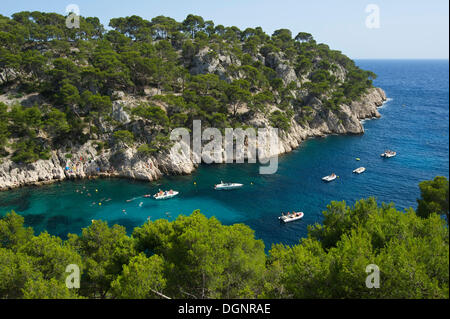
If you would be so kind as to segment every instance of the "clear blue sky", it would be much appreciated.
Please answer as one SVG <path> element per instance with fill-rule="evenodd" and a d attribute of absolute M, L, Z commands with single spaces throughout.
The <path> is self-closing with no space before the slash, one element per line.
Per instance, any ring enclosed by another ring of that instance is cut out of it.
<path fill-rule="evenodd" d="M 78 5 L 83 16 L 98 16 L 106 27 L 110 18 L 127 16 L 135 14 L 147 19 L 160 15 L 170 16 L 180 22 L 190 13 L 200 15 L 207 19 L 226 26 L 234 25 L 242 29 L 260 26 L 269 34 L 280 28 L 288 28 L 295 34 L 300 31 L 311 32 L 318 42 L 323 42 L 353 58 L 434 58 L 449 59 L 449 7 L 448 0 L 343 0 L 339 1 L 333 0 L 201 0 L 149 0 L 145 1 L 129 0 L 41 0 L 37 1 L 21 0 L 1 0 L 0 13 L 7 16 L 19 11 L 39 11 L 65 13 L 66 6 L 73 3 Z M 365 10 L 366 6 L 373 3 L 380 7 L 380 29 L 370 29 L 365 26 L 365 21 L 368 14 Z"/>

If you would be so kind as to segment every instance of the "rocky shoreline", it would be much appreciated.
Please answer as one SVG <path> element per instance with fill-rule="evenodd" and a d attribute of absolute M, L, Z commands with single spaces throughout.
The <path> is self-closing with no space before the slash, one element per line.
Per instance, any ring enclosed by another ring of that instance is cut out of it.
<path fill-rule="evenodd" d="M 0 164 L 0 191 L 31 185 L 41 185 L 69 179 L 82 179 L 102 177 L 118 177 L 148 181 L 154 181 L 166 175 L 184 175 L 192 173 L 198 165 L 191 160 L 191 155 L 171 150 L 167 153 L 144 159 L 135 148 L 127 148 L 117 153 L 110 150 L 99 154 L 91 141 L 81 146 L 73 146 L 70 155 L 62 150 L 53 151 L 50 160 L 39 160 L 35 163 L 18 165 L 9 159 L 4 159 Z M 348 105 L 341 105 L 338 111 L 328 110 L 318 103 L 312 103 L 311 120 L 306 123 L 300 124 L 293 120 L 289 131 L 281 135 L 277 153 L 282 154 L 290 152 L 298 147 L 302 141 L 312 137 L 322 137 L 332 134 L 364 134 L 364 129 L 361 120 L 381 117 L 377 109 L 387 100 L 384 90 L 377 88 L 372 88 L 364 96 Z M 253 124 L 257 126 L 263 125 L 256 118 Z"/>

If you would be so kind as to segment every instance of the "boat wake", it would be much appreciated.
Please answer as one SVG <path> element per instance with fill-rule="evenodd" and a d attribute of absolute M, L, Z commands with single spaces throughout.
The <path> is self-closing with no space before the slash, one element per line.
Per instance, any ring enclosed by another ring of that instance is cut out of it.
<path fill-rule="evenodd" d="M 393 100 L 393 98 L 387 98 L 385 102 L 383 102 L 383 104 L 377 109 L 383 109 L 387 104 Z"/>
<path fill-rule="evenodd" d="M 140 197 L 135 197 L 131 199 L 126 200 L 126 202 L 131 202 L 137 199 L 142 198 L 142 196 L 138 196 Z"/>

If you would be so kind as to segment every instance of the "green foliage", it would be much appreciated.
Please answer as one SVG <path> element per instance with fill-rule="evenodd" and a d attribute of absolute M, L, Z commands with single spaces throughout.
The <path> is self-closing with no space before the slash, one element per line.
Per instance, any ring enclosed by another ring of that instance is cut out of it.
<path fill-rule="evenodd" d="M 149 144 L 141 144 L 143 145 L 139 146 L 137 150 L 139 154 L 141 154 L 145 157 L 155 154 L 158 150 L 156 148 L 152 148 Z"/>
<path fill-rule="evenodd" d="M 42 125 L 42 114 L 39 108 L 35 106 L 28 108 L 15 104 L 11 109 L 8 115 L 9 115 L 10 123 L 9 127 L 11 131 L 19 136 L 35 137 Z"/>
<path fill-rule="evenodd" d="M 267 108 L 267 105 L 270 104 L 274 103 L 275 99 L 273 93 L 269 91 L 263 91 L 253 96 L 252 102 L 251 106 L 258 111 L 263 112 L 265 112 Z"/>
<path fill-rule="evenodd" d="M 22 291 L 23 295 L 23 299 L 81 299 L 82 297 L 76 294 L 76 292 L 72 289 L 68 289 L 65 284 L 65 283 L 54 278 L 47 280 L 40 278 L 36 278 L 38 279 L 28 280 L 24 285 Z"/>
<path fill-rule="evenodd" d="M 11 158 L 13 162 L 20 163 L 31 163 L 36 161 L 39 159 L 49 159 L 50 157 L 49 149 L 44 147 L 42 144 L 38 144 L 32 139 L 25 139 L 13 144 L 14 152 Z"/>
<path fill-rule="evenodd" d="M 32 258 L 21 253 L 17 253 L 12 250 L 0 247 L 0 298 L 6 298 L 15 299 L 23 297 L 23 293 L 22 290 L 27 282 L 36 280 L 40 277 L 40 273 L 35 268 L 32 262 Z"/>
<path fill-rule="evenodd" d="M 145 224 L 140 228 L 136 228 L 133 235 L 137 240 L 138 249 L 157 254 L 167 260 L 168 265 L 165 274 L 167 281 L 167 294 L 183 298 L 190 298 L 194 296 L 198 298 L 235 298 L 256 297 L 257 290 L 255 290 L 260 283 L 264 269 L 265 258 L 263 242 L 253 239 L 253 232 L 245 225 L 223 226 L 214 218 L 208 219 L 198 212 L 194 212 L 190 217 L 180 216 L 173 224 L 163 220 Z"/>
<path fill-rule="evenodd" d="M 134 137 L 133 133 L 127 130 L 117 130 L 119 131 L 115 131 L 113 134 L 114 139 L 118 142 L 120 142 L 130 146 L 132 145 L 134 141 Z"/>
<path fill-rule="evenodd" d="M 66 266 L 70 264 L 75 264 L 81 267 L 82 263 L 80 256 L 72 249 L 63 243 L 63 242 L 59 237 L 51 236 L 47 232 L 43 232 L 39 236 L 35 236 L 25 244 L 20 247 L 19 251 L 29 256 L 34 257 L 33 263 L 43 272 L 44 279 L 50 279 L 52 278 L 64 281 L 67 274 L 65 272 Z"/>
<path fill-rule="evenodd" d="M 182 25 L 183 25 L 183 29 L 190 33 L 193 39 L 194 37 L 195 39 L 196 34 L 204 28 L 205 24 L 205 23 L 202 17 L 190 14 L 189 14 L 183 22 Z"/>
<path fill-rule="evenodd" d="M 23 227 L 24 219 L 12 211 L 0 220 L 0 298 L 242 298 L 449 298 L 449 232 L 445 221 L 437 214 L 420 217 L 411 208 L 401 213 L 391 204 L 378 206 L 374 198 L 358 201 L 352 208 L 342 202 L 332 202 L 324 213 L 323 225 L 309 226 L 308 236 L 295 246 L 274 245 L 266 256 L 263 241 L 255 239 L 253 230 L 243 224 L 224 226 L 215 218 L 207 218 L 197 210 L 190 216 L 180 216 L 173 222 L 162 219 L 135 228 L 131 236 L 127 235 L 124 227 L 116 225 L 109 227 L 106 222 L 94 221 L 78 235 L 69 234 L 68 240 L 64 241 L 45 232 L 35 237 L 32 229 Z M 76 263 L 81 269 L 81 289 L 66 289 L 65 284 L 65 266 Z M 372 289 L 366 288 L 366 266 L 376 264 L 380 270 L 380 288 Z"/>
<path fill-rule="evenodd" d="M 0 122 L 0 156 L 12 156 L 16 162 L 29 163 L 49 156 L 49 151 L 67 143 L 83 144 L 89 140 L 111 140 L 111 132 L 122 130 L 119 121 L 112 121 L 112 102 L 124 96 L 149 101 L 131 108 L 132 121 L 144 119 L 146 130 L 151 129 L 151 135 L 167 134 L 169 128 L 183 126 L 191 127 L 192 120 L 199 119 L 207 126 L 223 127 L 248 125 L 250 119 L 260 112 L 281 129 L 288 130 L 291 118 L 303 120 L 301 116 L 293 117 L 295 109 L 299 109 L 314 98 L 320 99 L 327 108 L 337 111 L 344 102 L 348 104 L 357 99 L 371 87 L 376 74 L 359 69 L 351 59 L 323 44 L 317 44 L 310 33 L 300 32 L 294 37 L 289 29 L 278 29 L 270 36 L 259 27 L 242 30 L 234 26 L 226 27 L 192 14 L 179 23 L 170 17 L 160 16 L 147 20 L 135 15 L 111 19 L 107 31 L 96 17 L 80 17 L 80 29 L 65 28 L 65 17 L 56 13 L 31 12 L 23 11 L 0 19 L 0 69 L 5 70 L 2 74 L 5 90 L 14 89 L 14 95 L 18 98 L 30 93 L 40 93 L 44 103 L 32 107 L 14 106 L 9 110 L 0 104 L 0 118 L 8 118 Z M 287 84 L 280 76 L 280 63 L 295 70 L 298 80 Z M 221 65 L 213 75 L 199 66 L 199 58 L 214 65 L 218 59 Z M 278 107 L 284 114 L 268 114 L 269 104 Z M 135 137 L 142 144 L 150 143 L 140 134 Z M 13 154 L 8 154 L 6 146 L 12 143 L 14 138 Z M 296 92 L 302 96 L 302 102 L 296 101 Z M 112 130 L 105 130 L 105 124 L 112 126 Z"/>
<path fill-rule="evenodd" d="M 148 147 L 144 146 L 144 153 L 155 155 L 158 151 L 165 151 L 169 150 L 172 146 L 172 142 L 169 137 L 160 133 L 155 136 L 152 139 Z"/>
<path fill-rule="evenodd" d="M 122 269 L 122 265 L 128 264 L 131 258 L 136 255 L 133 239 L 127 236 L 125 228 L 121 226 L 115 225 L 110 228 L 106 222 L 98 221 L 93 221 L 89 227 L 83 229 L 81 235 L 69 235 L 68 245 L 78 252 L 82 258 L 83 262 L 84 270 L 80 285 L 81 289 L 80 293 L 85 296 L 105 298 L 111 289 L 111 284 L 118 276 Z"/>
<path fill-rule="evenodd" d="M 296 41 L 303 42 L 310 42 L 314 40 L 311 34 L 304 32 L 299 32 L 295 38 Z"/>
<path fill-rule="evenodd" d="M 270 252 L 269 267 L 270 276 L 276 280 L 267 286 L 266 295 L 274 297 L 309 298 L 448 298 L 448 268 L 449 264 L 448 229 L 442 220 L 437 216 L 432 216 L 427 219 L 421 219 L 411 209 L 403 213 L 398 211 L 391 205 L 385 205 L 378 207 L 374 199 L 360 201 L 353 207 L 347 207 L 344 202 L 339 203 L 333 202 L 324 213 L 324 224 L 310 227 L 308 239 L 302 240 L 301 244 L 293 247 L 274 246 Z M 380 289 L 367 289 L 365 285 L 366 274 L 364 269 L 372 263 L 380 268 Z"/>
<path fill-rule="evenodd" d="M 13 211 L 5 215 L 0 221 L 0 246 L 4 248 L 11 249 L 15 251 L 21 246 L 30 241 L 33 236 L 33 232 L 32 228 L 23 228 L 24 218 Z"/>
<path fill-rule="evenodd" d="M 7 122 L 8 124 L 8 117 L 7 106 L 3 103 L 0 102 L 0 157 L 3 153 L 3 148 L 5 145 L 10 135 L 10 131 L 9 133 Z"/>
<path fill-rule="evenodd" d="M 47 132 L 49 132 L 54 135 L 58 136 L 62 136 L 70 131 L 70 126 L 67 120 L 66 114 L 63 112 L 57 109 L 52 109 L 47 115 L 45 121 L 45 125 Z"/>
<path fill-rule="evenodd" d="M 249 91 L 250 83 L 245 80 L 234 80 L 226 89 L 226 94 L 231 104 L 232 108 L 232 113 L 235 118 L 240 107 L 245 103 L 249 102 L 251 98 L 251 94 Z"/>
<path fill-rule="evenodd" d="M 178 113 L 173 115 L 170 117 L 170 122 L 173 128 L 174 127 L 185 127 L 186 123 L 187 123 L 188 117 L 186 114 L 182 113 Z"/>
<path fill-rule="evenodd" d="M 421 197 L 418 201 L 418 205 L 417 214 L 422 217 L 426 218 L 430 216 L 431 214 L 436 213 L 440 215 L 445 215 L 448 224 L 449 218 L 449 182 L 445 177 L 439 176 L 431 181 L 424 181 L 419 184 L 419 186 L 421 193 Z"/>
<path fill-rule="evenodd" d="M 164 277 L 164 259 L 157 255 L 154 255 L 148 258 L 142 253 L 131 259 L 128 265 L 124 265 L 122 273 L 111 285 L 112 289 L 112 295 L 117 298 L 132 299 L 141 299 L 160 298 L 160 294 L 166 288 L 166 280 Z"/>
<path fill-rule="evenodd" d="M 166 127 L 169 123 L 169 119 L 164 111 L 159 107 L 145 104 L 142 104 L 132 109 L 132 114 L 143 118 L 150 121 L 154 126 L 159 125 L 163 127 Z"/>
<path fill-rule="evenodd" d="M 272 127 L 277 128 L 283 131 L 288 131 L 290 127 L 290 119 L 284 114 L 281 111 L 277 110 L 273 112 L 272 112 L 269 119 Z"/>
<path fill-rule="evenodd" d="M 84 91 L 81 96 L 81 101 L 80 101 L 83 107 L 87 110 L 86 113 L 91 112 L 89 113 L 94 113 L 94 111 L 97 115 L 104 114 L 111 110 L 112 104 L 111 100 L 109 96 L 103 96 L 98 93 L 97 94 L 93 94 L 89 91 Z"/>

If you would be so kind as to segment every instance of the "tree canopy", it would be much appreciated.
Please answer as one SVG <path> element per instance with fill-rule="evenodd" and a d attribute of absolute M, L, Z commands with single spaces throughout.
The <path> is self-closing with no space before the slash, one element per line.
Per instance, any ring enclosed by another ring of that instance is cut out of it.
<path fill-rule="evenodd" d="M 122 97 L 147 98 L 145 107 L 138 102 L 132 113 L 149 122 L 153 129 L 152 136 L 167 135 L 167 129 L 181 124 L 190 127 L 193 119 L 200 119 L 208 126 L 242 127 L 258 112 L 266 116 L 267 125 L 280 125 L 280 130 L 288 130 L 292 121 L 303 123 L 309 119 L 300 110 L 306 108 L 310 99 L 320 100 L 330 110 L 337 111 L 340 105 L 355 100 L 371 87 L 375 74 L 360 69 L 347 57 L 323 44 L 317 44 L 310 33 L 300 32 L 295 38 L 289 29 L 278 29 L 270 36 L 259 27 L 241 30 L 235 26 L 227 27 L 193 14 L 179 22 L 169 17 L 159 16 L 147 20 L 135 15 L 110 19 L 108 31 L 96 17 L 80 17 L 80 28 L 69 29 L 65 25 L 65 17 L 55 13 L 22 11 L 14 14 L 10 17 L 0 16 L 0 91 L 19 97 L 38 93 L 41 99 L 32 107 L 8 107 L 0 103 L 0 157 L 10 156 L 16 163 L 24 164 L 51 157 L 51 151 L 62 145 L 101 140 L 106 145 L 113 146 L 116 140 L 112 132 L 127 130 L 131 127 L 122 127 L 112 120 L 113 103 Z M 274 60 L 294 69 L 299 83 L 289 83 L 280 73 Z M 203 62 L 219 66 L 215 71 L 198 68 Z M 136 145 L 153 143 L 139 134 L 135 140 Z M 336 70 L 343 70 L 342 79 L 336 78 Z M 273 114 L 275 106 L 281 109 Z M 112 129 L 102 130 L 108 124 Z"/>
<path fill-rule="evenodd" d="M 349 206 L 344 202 L 332 202 L 327 206 L 322 223 L 309 226 L 308 235 L 295 246 L 275 245 L 266 254 L 264 244 L 247 225 L 239 224 L 224 226 L 214 217 L 208 219 L 197 210 L 189 216 L 181 215 L 172 222 L 164 219 L 147 222 L 128 235 L 123 226 L 115 225 L 111 227 L 104 221 L 94 221 L 77 235 L 69 234 L 66 241 L 45 232 L 35 236 L 32 229 L 24 226 L 24 218 L 12 212 L 0 219 L 0 298 L 197 298 L 445 298 L 449 298 L 449 234 L 446 222 L 436 213 L 421 217 L 412 209 L 398 211 L 393 204 L 378 205 L 374 198 L 368 198 Z M 69 264 L 77 264 L 81 271 L 80 289 L 70 289 L 65 286 L 66 268 Z M 376 265 L 380 272 L 380 287 L 369 289 L 366 285 L 367 265 Z"/>
<path fill-rule="evenodd" d="M 443 176 L 439 176 L 434 179 L 435 180 L 422 182 L 418 185 L 421 191 L 421 197 L 418 201 L 418 205 L 417 214 L 422 217 L 427 217 L 434 213 L 445 216 L 448 224 L 449 218 L 449 183 L 447 179 Z"/>

